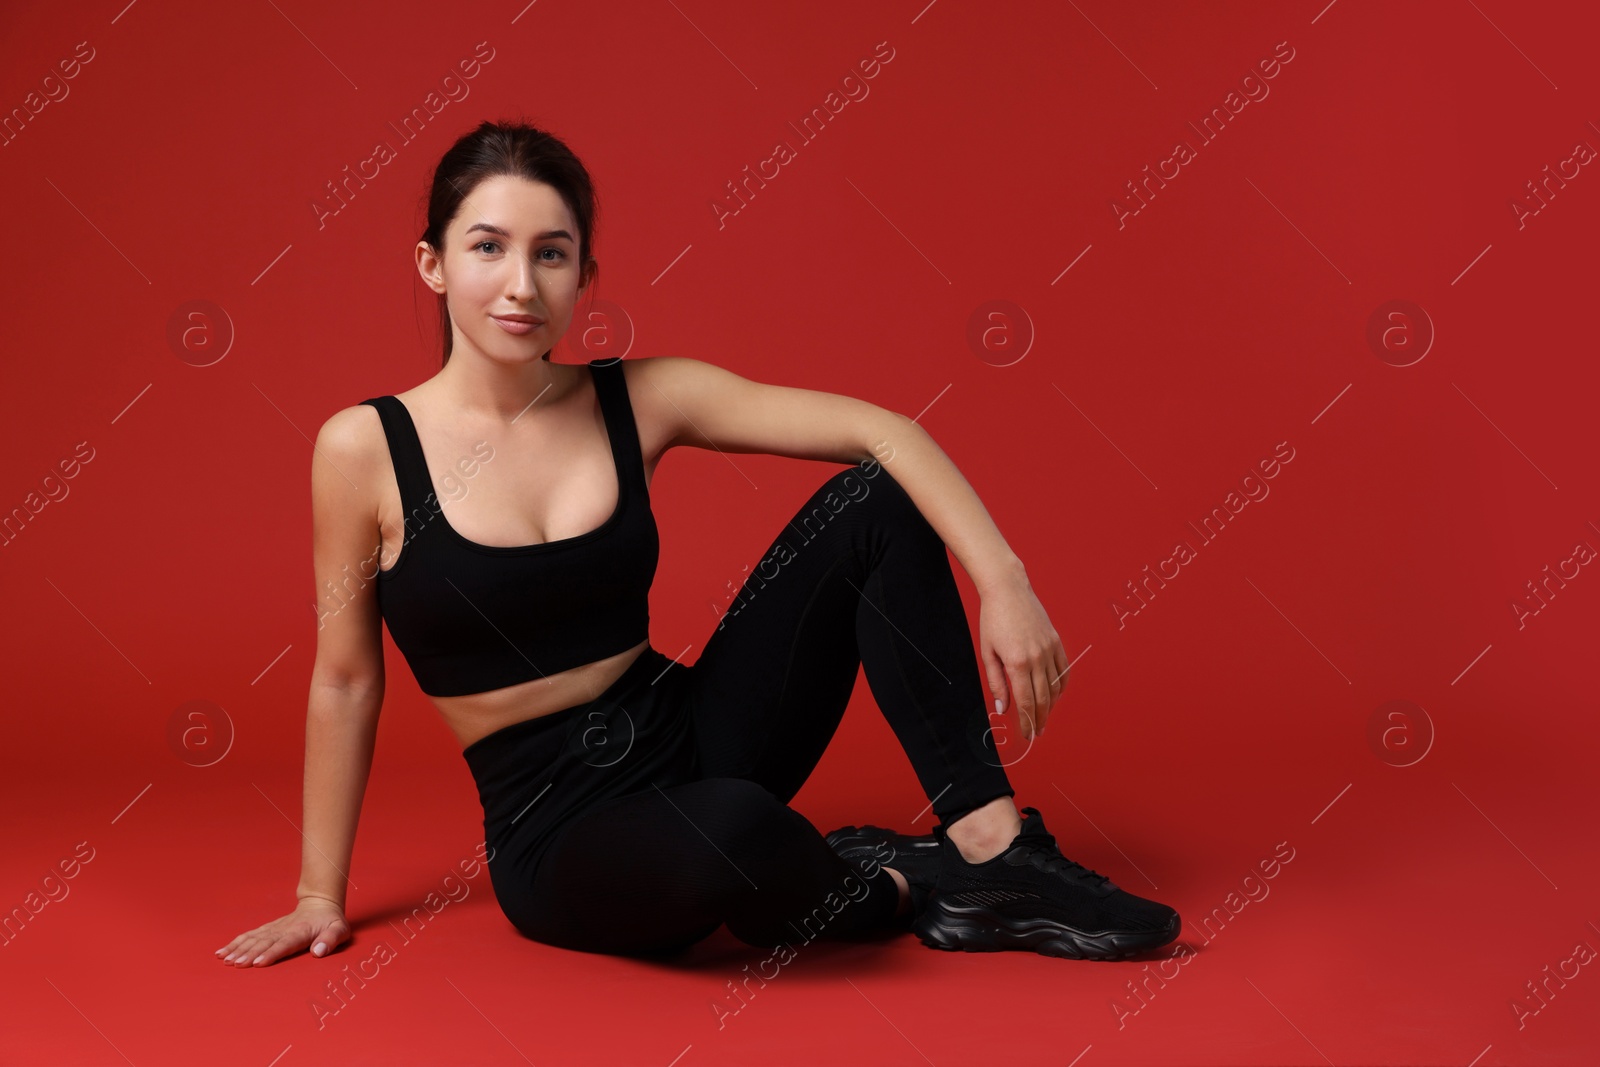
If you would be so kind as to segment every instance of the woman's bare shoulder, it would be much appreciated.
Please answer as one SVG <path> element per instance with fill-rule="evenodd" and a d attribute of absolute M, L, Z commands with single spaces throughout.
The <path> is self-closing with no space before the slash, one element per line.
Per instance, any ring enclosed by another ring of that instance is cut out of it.
<path fill-rule="evenodd" d="M 653 469 L 667 450 L 683 443 L 688 417 L 686 410 L 690 405 L 688 394 L 704 389 L 706 371 L 715 372 L 716 368 L 704 361 L 682 356 L 654 356 L 623 359 L 624 375 L 647 468 Z"/>
<path fill-rule="evenodd" d="M 678 356 L 631 357 L 622 361 L 624 376 L 635 411 L 642 407 L 670 422 L 683 416 L 678 403 L 685 391 L 703 389 L 709 383 L 727 375 L 714 365 L 702 360 Z"/>
<path fill-rule="evenodd" d="M 338 466 L 346 463 L 366 467 L 375 462 L 386 448 L 386 442 L 379 413 L 372 404 L 358 403 L 337 410 L 324 421 L 318 432 L 314 447 L 321 457 Z"/>

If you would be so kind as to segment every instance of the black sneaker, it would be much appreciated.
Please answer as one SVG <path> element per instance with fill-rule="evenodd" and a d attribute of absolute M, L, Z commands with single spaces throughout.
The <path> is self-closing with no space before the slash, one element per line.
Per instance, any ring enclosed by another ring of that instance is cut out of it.
<path fill-rule="evenodd" d="M 1078 959 L 1119 960 L 1176 939 L 1182 923 L 1177 912 L 1168 906 L 1127 893 L 1106 877 L 1063 856 L 1035 807 L 1024 807 L 1022 829 L 1007 849 L 983 863 L 968 863 L 938 825 L 934 831 L 943 851 L 930 902 L 911 927 L 925 945 L 948 950 L 981 951 L 1029 949 L 1048 956 Z"/>
<path fill-rule="evenodd" d="M 842 858 L 865 869 L 874 865 L 893 868 L 906 878 L 910 892 L 911 906 L 910 914 L 913 918 L 926 907 L 941 861 L 941 845 L 932 834 L 916 836 L 900 834 L 895 831 L 870 825 L 842 827 L 827 834 L 824 839 Z"/>

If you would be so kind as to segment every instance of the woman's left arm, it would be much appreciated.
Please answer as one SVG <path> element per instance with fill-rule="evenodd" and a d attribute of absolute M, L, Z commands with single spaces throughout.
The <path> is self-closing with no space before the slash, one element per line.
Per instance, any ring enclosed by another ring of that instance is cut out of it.
<path fill-rule="evenodd" d="M 680 444 L 735 453 L 762 453 L 846 463 L 876 460 L 890 472 L 970 576 L 981 597 L 979 645 L 988 685 L 998 713 L 1007 709 L 1007 683 L 1015 697 L 1023 737 L 1030 740 L 1041 730 L 1064 688 L 1068 663 L 1062 644 L 1030 583 L 1021 560 L 1010 548 L 970 484 L 931 436 L 911 418 L 850 396 L 754 382 L 707 363 L 681 357 L 630 359 L 634 407 L 659 434 L 654 443 L 660 453 Z"/>
<path fill-rule="evenodd" d="M 881 415 L 868 424 L 876 435 L 868 443 L 869 453 L 889 470 L 972 579 L 981 597 L 978 646 L 997 713 L 1005 711 L 1007 682 L 1014 695 L 1023 737 L 1029 740 L 1044 728 L 1049 715 L 1064 689 L 1068 664 L 1062 643 L 1030 583 L 1020 558 L 1012 551 L 968 481 L 931 435 L 908 417 L 877 408 Z"/>

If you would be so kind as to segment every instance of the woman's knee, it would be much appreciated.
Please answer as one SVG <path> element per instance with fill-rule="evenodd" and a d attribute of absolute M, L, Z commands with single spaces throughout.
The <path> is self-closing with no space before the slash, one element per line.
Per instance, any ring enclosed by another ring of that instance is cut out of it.
<path fill-rule="evenodd" d="M 941 541 L 937 533 L 900 483 L 877 461 L 873 460 L 846 468 L 825 480 L 812 499 L 833 512 L 855 509 L 858 513 L 871 515 L 876 523 L 892 527 L 896 532 Z"/>

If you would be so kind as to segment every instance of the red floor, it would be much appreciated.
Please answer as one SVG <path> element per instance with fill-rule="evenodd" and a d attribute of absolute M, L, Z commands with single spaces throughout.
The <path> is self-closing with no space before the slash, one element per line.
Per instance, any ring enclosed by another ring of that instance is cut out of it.
<path fill-rule="evenodd" d="M 1142 960 L 1113 963 L 938 952 L 905 935 L 880 943 L 809 943 L 783 955 L 742 945 L 722 930 L 673 964 L 621 960 L 556 949 L 522 939 L 499 914 L 477 856 L 475 793 L 441 735 L 437 755 L 406 763 L 378 760 L 358 845 L 350 910 L 358 932 L 338 954 L 238 972 L 210 955 L 236 931 L 285 911 L 297 862 L 297 778 L 244 761 L 201 786 L 198 769 L 177 766 L 153 776 L 112 764 L 57 794 L 10 794 L 6 810 L 33 813 L 9 839 L 2 880 L 18 903 L 85 840 L 75 878 L 48 883 L 56 895 L 5 945 L 3 1063 L 554 1064 L 916 1064 L 1578 1064 L 1594 1062 L 1600 981 L 1591 976 L 1600 867 L 1594 859 L 1588 753 L 1566 745 L 1542 751 L 1538 781 L 1519 778 L 1518 753 L 1435 751 L 1414 767 L 1390 768 L 1362 748 L 1275 738 L 1270 725 L 1281 709 L 1233 703 L 1225 732 L 1218 703 L 1170 708 L 1146 759 L 1070 772 L 1071 752 L 1097 749 L 1118 727 L 1065 719 L 1012 769 L 1021 803 L 1039 806 L 1066 853 L 1183 913 L 1180 940 Z M 910 828 L 919 796 L 863 688 L 825 761 L 795 803 L 823 830 L 858 819 Z M 434 729 L 418 707 L 393 729 L 424 741 Z M 855 802 L 844 799 L 852 764 L 878 769 Z"/>

